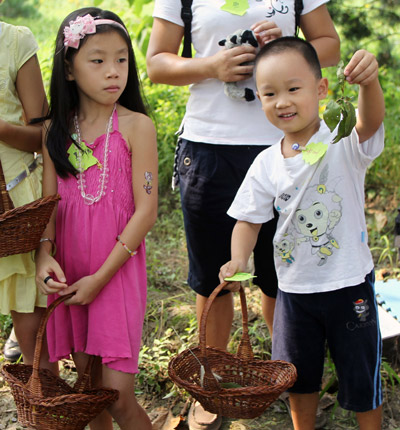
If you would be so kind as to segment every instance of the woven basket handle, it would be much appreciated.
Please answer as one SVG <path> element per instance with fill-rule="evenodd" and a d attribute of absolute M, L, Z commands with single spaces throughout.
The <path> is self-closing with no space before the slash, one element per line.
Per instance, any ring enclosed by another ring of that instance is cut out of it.
<path fill-rule="evenodd" d="M 0 200 L 0 214 L 1 214 L 14 208 L 13 202 L 12 202 L 10 197 L 6 188 L 6 183 L 2 167 L 1 160 L 0 162 L 0 195 L 1 193 Z"/>
<path fill-rule="evenodd" d="M 205 372 L 204 385 L 206 389 L 215 389 L 219 390 L 220 386 L 212 374 L 207 358 L 206 335 L 206 326 L 208 314 L 213 302 L 216 297 L 229 283 L 225 281 L 216 287 L 207 300 L 202 313 L 200 324 L 200 346 Z M 242 337 L 237 352 L 238 358 L 248 361 L 254 358 L 249 336 L 248 331 L 248 316 L 246 298 L 242 285 L 239 290 L 241 303 L 242 319 Z"/>
<path fill-rule="evenodd" d="M 36 340 L 34 355 L 32 375 L 26 385 L 26 388 L 34 395 L 39 398 L 43 397 L 41 383 L 39 375 L 39 370 L 40 358 L 45 330 L 47 322 L 54 309 L 60 304 L 74 295 L 74 292 L 64 296 L 59 297 L 49 305 L 44 314 L 41 320 L 39 328 L 37 333 Z M 89 369 L 85 368 L 85 373 Z"/>

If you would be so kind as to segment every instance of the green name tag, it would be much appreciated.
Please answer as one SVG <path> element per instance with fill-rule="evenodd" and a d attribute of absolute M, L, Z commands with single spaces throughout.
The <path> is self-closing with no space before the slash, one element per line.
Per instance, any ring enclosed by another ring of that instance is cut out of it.
<path fill-rule="evenodd" d="M 316 143 L 309 143 L 306 147 L 302 152 L 302 156 L 304 161 L 310 165 L 314 164 L 320 159 L 324 156 L 328 148 L 328 145 L 323 143 L 324 142 L 320 142 Z"/>
<path fill-rule="evenodd" d="M 223 6 L 221 6 L 221 10 L 225 11 L 229 13 L 242 16 L 243 15 L 244 15 L 249 8 L 249 4 L 248 0 L 227 0 Z"/>
<path fill-rule="evenodd" d="M 95 165 L 101 166 L 101 164 L 96 157 L 93 156 L 93 152 L 91 148 L 87 147 L 84 142 L 80 143 L 82 150 L 79 149 L 75 144 L 71 144 L 67 152 L 69 153 L 68 159 L 70 162 L 77 170 L 82 172 L 85 171 L 92 166 Z M 78 155 L 80 151 L 81 157 L 80 167 L 79 169 Z"/>

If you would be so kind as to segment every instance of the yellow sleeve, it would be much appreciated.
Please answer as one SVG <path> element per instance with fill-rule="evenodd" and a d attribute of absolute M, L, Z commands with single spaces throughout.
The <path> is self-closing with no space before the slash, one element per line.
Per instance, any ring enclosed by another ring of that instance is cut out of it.
<path fill-rule="evenodd" d="M 16 27 L 16 38 L 15 61 L 16 69 L 19 70 L 27 60 L 31 58 L 38 50 L 38 45 L 30 29 L 26 27 L 20 26 Z"/>

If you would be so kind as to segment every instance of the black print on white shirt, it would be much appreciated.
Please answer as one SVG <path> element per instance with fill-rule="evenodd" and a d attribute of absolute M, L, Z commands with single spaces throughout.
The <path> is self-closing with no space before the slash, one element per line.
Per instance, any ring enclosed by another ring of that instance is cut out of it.
<path fill-rule="evenodd" d="M 285 202 L 289 200 L 292 197 L 289 194 L 283 193 L 278 197 L 281 199 L 285 201 Z"/>
<path fill-rule="evenodd" d="M 267 18 L 271 18 L 277 13 L 283 14 L 287 14 L 289 11 L 289 7 L 284 3 L 287 3 L 283 0 L 267 0 L 266 2 L 267 8 L 267 12 L 266 16 Z"/>

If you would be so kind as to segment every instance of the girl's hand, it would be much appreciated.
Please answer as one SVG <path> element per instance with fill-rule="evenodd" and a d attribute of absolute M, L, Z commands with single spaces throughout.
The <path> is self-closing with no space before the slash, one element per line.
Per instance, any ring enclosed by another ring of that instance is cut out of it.
<path fill-rule="evenodd" d="M 35 278 L 37 287 L 38 287 L 42 294 L 49 295 L 49 294 L 60 293 L 64 289 L 68 287 L 64 273 L 61 268 L 57 261 L 46 252 L 44 251 L 38 250 L 36 254 L 36 276 Z M 54 280 L 53 277 L 54 275 L 59 281 Z M 44 280 L 48 278 L 50 277 L 45 284 Z"/>
<path fill-rule="evenodd" d="M 282 37 L 282 30 L 272 21 L 267 20 L 263 20 L 252 25 L 250 29 L 254 32 L 260 46 L 262 47 L 272 40 Z"/>
<path fill-rule="evenodd" d="M 254 67 L 253 65 L 246 65 L 242 63 L 254 61 L 256 54 L 256 48 L 248 44 L 243 44 L 243 45 L 229 49 L 222 49 L 210 58 L 213 72 L 213 77 L 223 82 L 235 82 L 244 80 L 249 78 L 252 76 Z"/>
<path fill-rule="evenodd" d="M 59 292 L 60 295 L 65 295 L 76 292 L 74 296 L 64 302 L 67 305 L 87 305 L 91 303 L 96 297 L 102 288 L 104 286 L 99 281 L 95 275 L 90 275 L 82 278 L 67 288 Z"/>
<path fill-rule="evenodd" d="M 379 66 L 375 56 L 371 53 L 365 50 L 360 50 L 355 52 L 355 53 L 346 67 L 344 71 L 345 76 L 347 81 L 351 84 L 356 84 L 365 86 L 370 84 L 375 81 L 378 77 L 378 72 Z"/>

